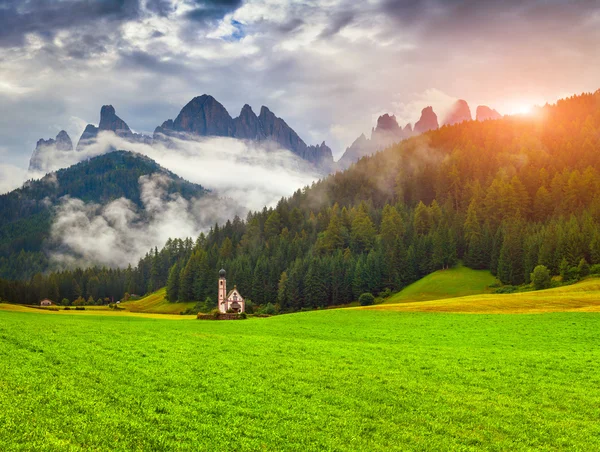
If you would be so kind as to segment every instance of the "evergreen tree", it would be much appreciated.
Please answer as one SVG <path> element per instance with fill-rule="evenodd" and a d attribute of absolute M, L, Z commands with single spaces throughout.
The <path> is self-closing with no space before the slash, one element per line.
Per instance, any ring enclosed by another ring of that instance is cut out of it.
<path fill-rule="evenodd" d="M 179 298 L 179 288 L 180 272 L 178 263 L 176 262 L 171 268 L 169 272 L 166 289 L 166 298 L 171 302 L 176 302 Z"/>

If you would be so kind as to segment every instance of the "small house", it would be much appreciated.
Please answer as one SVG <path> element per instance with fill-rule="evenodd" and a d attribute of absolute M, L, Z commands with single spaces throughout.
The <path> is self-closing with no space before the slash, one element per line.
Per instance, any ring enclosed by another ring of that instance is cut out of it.
<path fill-rule="evenodd" d="M 46 307 L 48 306 L 52 306 L 53 304 L 53 302 L 52 301 L 48 299 L 45 299 L 40 302 L 40 306 Z"/>

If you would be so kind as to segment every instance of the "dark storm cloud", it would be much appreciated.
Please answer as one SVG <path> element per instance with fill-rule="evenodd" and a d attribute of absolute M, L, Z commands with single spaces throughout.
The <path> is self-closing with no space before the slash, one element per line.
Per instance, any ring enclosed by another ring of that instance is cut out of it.
<path fill-rule="evenodd" d="M 501 1 L 491 0 L 484 1 L 478 0 L 386 0 L 379 7 L 381 12 L 397 21 L 405 27 L 425 30 L 433 35 L 442 35 L 452 32 L 456 35 L 446 37 L 452 40 L 458 35 L 469 34 L 476 30 L 491 32 L 501 31 L 506 39 L 510 40 L 515 28 L 520 31 L 531 31 L 527 28 L 533 24 L 559 24 L 563 31 L 568 31 L 569 27 L 583 21 L 593 12 L 599 10 L 600 4 L 597 0 L 577 0 L 573 1 L 553 0 L 505 0 Z"/>
<path fill-rule="evenodd" d="M 170 13 L 174 12 L 175 8 L 170 0 L 147 0 L 146 4 L 146 8 L 150 11 L 164 17 L 169 15 Z"/>
<path fill-rule="evenodd" d="M 327 38 L 333 36 L 345 27 L 351 24 L 355 18 L 355 13 L 351 11 L 346 10 L 334 15 L 331 19 L 329 24 L 321 34 L 321 38 Z"/>
<path fill-rule="evenodd" d="M 187 13 L 187 18 L 196 21 L 202 22 L 222 19 L 225 15 L 238 9 L 242 4 L 244 0 L 195 0 L 194 3 L 195 8 Z"/>
<path fill-rule="evenodd" d="M 133 51 L 131 52 L 122 53 L 119 65 L 120 68 L 141 70 L 154 73 L 165 74 L 183 74 L 186 70 L 184 65 L 175 61 L 163 61 L 156 56 L 144 51 Z"/>
<path fill-rule="evenodd" d="M 84 26 L 102 19 L 118 21 L 131 20 L 139 14 L 139 0 L 63 0 L 59 1 L 51 0 L 3 0 L 0 4 L 0 46 L 18 46 L 22 44 L 24 36 L 28 33 L 35 33 L 50 40 L 58 30 Z"/>
<path fill-rule="evenodd" d="M 118 113 L 134 130 L 149 131 L 178 112 L 194 95 L 211 93 L 234 115 L 247 102 L 256 110 L 264 104 L 286 120 L 309 143 L 326 140 L 338 154 L 362 132 L 368 132 L 380 113 L 397 113 L 399 120 L 415 122 L 424 104 L 459 97 L 501 108 L 513 101 L 552 101 L 561 96 L 599 88 L 600 72 L 600 0 L 526 0 L 486 1 L 464 0 L 384 0 L 361 2 L 355 0 L 303 1 L 251 0 L 0 0 L 0 114 L 0 154 L 25 164 L 38 139 L 52 137 L 64 127 L 76 141 L 86 123 L 97 123 L 99 106 L 112 102 Z"/>

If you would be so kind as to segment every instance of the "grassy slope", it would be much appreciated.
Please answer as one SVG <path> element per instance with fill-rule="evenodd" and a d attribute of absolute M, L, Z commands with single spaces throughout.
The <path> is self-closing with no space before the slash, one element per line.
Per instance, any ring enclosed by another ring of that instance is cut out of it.
<path fill-rule="evenodd" d="M 413 312 L 450 312 L 498 314 L 503 313 L 533 313 L 578 311 L 593 312 L 600 312 L 600 278 L 592 278 L 572 285 L 539 291 L 509 294 L 482 294 L 458 298 L 443 299 L 423 302 L 406 302 L 394 304 L 386 304 L 362 308 L 359 309 L 374 309 Z"/>
<path fill-rule="evenodd" d="M 543 449 L 599 450 L 600 446 L 600 350 L 597 346 L 600 315 L 579 313 L 508 316 L 431 315 L 350 309 L 302 313 L 271 318 L 229 322 L 190 321 L 178 322 L 133 317 L 42 315 L 0 311 L 0 450 L 282 450 L 518 450 Z"/>
<path fill-rule="evenodd" d="M 401 291 L 386 300 L 385 304 L 432 300 L 464 296 L 484 293 L 489 291 L 488 287 L 496 282 L 495 278 L 489 271 L 483 270 L 475 270 L 462 266 L 458 266 L 450 269 L 437 271 L 425 277 L 406 287 Z"/>
<path fill-rule="evenodd" d="M 194 306 L 195 302 L 185 303 L 170 303 L 166 298 L 166 289 L 163 288 L 139 300 L 122 303 L 120 306 L 132 312 L 141 312 L 167 314 L 178 314 L 183 311 Z"/>

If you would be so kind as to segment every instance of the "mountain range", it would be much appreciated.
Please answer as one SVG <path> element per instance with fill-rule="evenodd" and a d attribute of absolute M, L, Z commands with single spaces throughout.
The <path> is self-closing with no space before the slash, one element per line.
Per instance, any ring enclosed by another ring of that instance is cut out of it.
<path fill-rule="evenodd" d="M 278 117 L 266 106 L 262 106 L 257 116 L 248 104 L 244 105 L 238 117 L 233 118 L 221 103 L 212 96 L 205 94 L 194 98 L 183 107 L 175 119 L 168 119 L 155 129 L 152 136 L 134 133 L 124 120 L 117 116 L 115 109 L 112 105 L 101 106 L 99 126 L 88 124 L 75 147 L 66 131 L 61 130 L 55 139 L 39 139 L 30 161 L 29 169 L 35 171 L 48 171 L 55 154 L 62 155 L 83 150 L 95 143 L 100 132 L 110 132 L 130 142 L 147 144 L 160 143 L 168 145 L 173 138 L 185 140 L 196 137 L 228 137 L 256 142 L 272 142 L 310 163 L 317 169 L 325 174 L 345 169 L 364 156 L 370 155 L 406 138 L 439 128 L 438 117 L 431 106 L 424 108 L 419 119 L 413 127 L 410 123 L 401 128 L 394 115 L 384 114 L 378 118 L 376 126 L 372 129 L 370 139 L 362 134 L 348 147 L 339 161 L 334 162 L 332 150 L 323 142 L 317 145 L 308 145 L 282 118 Z M 451 125 L 472 119 L 471 112 L 466 101 L 458 100 L 444 120 L 443 125 Z M 499 119 L 502 115 L 486 106 L 478 106 L 476 116 L 477 120 Z"/>

